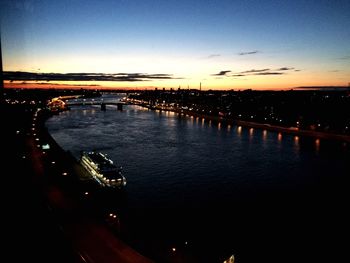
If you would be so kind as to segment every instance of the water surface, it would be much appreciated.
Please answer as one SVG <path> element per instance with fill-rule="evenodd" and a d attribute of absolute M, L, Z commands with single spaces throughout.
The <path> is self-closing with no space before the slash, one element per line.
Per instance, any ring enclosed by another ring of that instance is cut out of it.
<path fill-rule="evenodd" d="M 235 254 L 237 262 L 259 262 L 262 256 L 264 262 L 291 262 L 295 260 L 312 261 L 329 256 L 334 259 L 333 251 L 342 254 L 341 244 L 332 239 L 343 229 L 345 200 L 348 196 L 345 180 L 349 172 L 349 147 L 335 142 L 320 141 L 251 128 L 224 125 L 196 118 L 182 116 L 169 112 L 152 111 L 136 106 L 128 105 L 121 111 L 117 111 L 116 106 L 107 106 L 107 111 L 101 111 L 99 106 L 72 106 L 70 111 L 63 112 L 47 121 L 49 131 L 58 143 L 78 157 L 81 150 L 97 150 L 108 154 L 110 158 L 123 166 L 128 182 L 121 215 L 122 234 L 128 242 L 158 262 L 223 262 L 230 254 Z M 112 101 L 116 99 L 110 96 L 103 99 Z M 108 200 L 108 204 L 113 207 L 114 200 Z"/>

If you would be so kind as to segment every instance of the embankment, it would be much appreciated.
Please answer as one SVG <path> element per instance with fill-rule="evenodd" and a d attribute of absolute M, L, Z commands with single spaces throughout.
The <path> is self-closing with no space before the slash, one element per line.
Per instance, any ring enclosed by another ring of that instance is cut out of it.
<path fill-rule="evenodd" d="M 280 126 L 260 123 L 240 120 L 233 119 L 222 117 L 209 115 L 201 114 L 187 110 L 180 110 L 174 109 L 170 110 L 166 109 L 156 109 L 141 105 L 142 106 L 151 109 L 163 111 L 170 111 L 179 114 L 201 118 L 201 119 L 210 120 L 214 122 L 220 123 L 224 123 L 230 125 L 242 126 L 255 128 L 284 133 L 293 135 L 298 136 L 304 136 L 313 137 L 317 139 L 321 139 L 341 141 L 348 143 L 350 143 L 350 135 L 339 134 L 324 132 L 308 130 L 304 130 L 291 127 L 291 128 Z"/>
<path fill-rule="evenodd" d="M 133 262 L 148 263 L 153 262 L 143 256 L 123 242 L 112 233 L 106 225 L 91 212 L 94 208 L 92 196 L 91 198 L 92 193 L 84 192 L 78 181 L 79 175 L 74 167 L 77 164 L 75 158 L 69 153 L 63 150 L 56 142 L 49 133 L 45 126 L 45 122 L 51 115 L 47 112 L 39 112 L 35 118 L 33 125 L 31 136 L 28 136 L 27 143 L 29 155 L 37 181 L 46 197 L 48 206 L 52 212 L 65 235 L 80 258 L 82 262 L 103 262 L 110 263 L 114 262 L 129 263 Z M 42 145 L 49 145 L 49 149 L 43 149 Z"/>

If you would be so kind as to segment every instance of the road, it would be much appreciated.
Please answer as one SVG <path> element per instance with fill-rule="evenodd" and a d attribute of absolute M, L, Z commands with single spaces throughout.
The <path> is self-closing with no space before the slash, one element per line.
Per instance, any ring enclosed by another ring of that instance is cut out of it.
<path fill-rule="evenodd" d="M 67 178 L 77 176 L 72 174 L 75 170 L 72 163 L 61 148 L 55 143 L 44 128 L 44 118 L 39 111 L 33 118 L 31 135 L 27 137 L 26 142 L 29 158 L 34 171 L 35 177 L 34 179 L 41 188 L 47 198 L 48 206 L 60 225 L 61 230 L 67 238 L 80 258 L 81 262 L 96 263 L 150 263 L 152 261 L 137 252 L 119 239 L 112 233 L 108 227 L 86 213 L 86 203 L 83 203 L 79 197 L 79 193 L 72 193 L 61 187 L 62 183 Z M 42 144 L 50 144 L 50 149 L 46 150 L 42 150 Z"/>

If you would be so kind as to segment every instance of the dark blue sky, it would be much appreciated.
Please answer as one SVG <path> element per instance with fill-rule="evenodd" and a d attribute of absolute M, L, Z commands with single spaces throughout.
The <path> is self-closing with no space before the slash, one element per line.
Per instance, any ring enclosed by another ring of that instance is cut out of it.
<path fill-rule="evenodd" d="M 205 81 L 209 85 L 222 87 L 252 85 L 273 85 L 334 84 L 347 84 L 350 71 L 350 0 L 324 1 L 297 1 L 244 1 L 226 0 L 220 1 L 164 0 L 110 0 L 106 1 L 76 0 L 47 1 L 41 0 L 24 0 L 12 1 L 6 0 L 1 2 L 1 29 L 5 70 L 57 72 L 92 72 L 115 73 L 122 72 L 165 73 L 180 76 L 184 81 L 177 80 L 165 85 L 184 85 Z M 238 77 L 238 73 L 254 69 L 277 69 L 283 67 L 293 68 L 297 71 L 276 75 L 257 76 L 253 75 Z M 214 75 L 224 70 L 233 72 L 219 77 Z"/>

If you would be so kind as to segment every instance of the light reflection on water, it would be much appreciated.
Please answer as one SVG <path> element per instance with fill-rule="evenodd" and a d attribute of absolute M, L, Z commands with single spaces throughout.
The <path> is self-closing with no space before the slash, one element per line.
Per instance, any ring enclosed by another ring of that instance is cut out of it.
<path fill-rule="evenodd" d="M 347 155 L 334 150 L 335 154 L 322 153 L 321 142 L 317 141 L 250 128 L 233 126 L 171 113 L 151 111 L 137 106 L 125 106 L 123 111 L 117 111 L 114 106 L 107 106 L 107 111 L 103 112 L 96 108 L 79 106 L 52 118 L 47 123 L 50 133 L 63 148 L 70 151 L 77 157 L 81 151 L 94 149 L 107 153 L 111 159 L 123 166 L 128 182 L 126 189 L 127 197 L 124 213 L 125 223 L 131 242 L 151 255 L 157 254 L 153 249 L 161 250 L 164 246 L 189 240 L 193 243 L 193 251 L 207 251 L 200 262 L 217 262 L 226 256 L 236 252 L 242 256 L 240 262 L 252 262 L 250 258 L 270 246 L 280 246 L 272 240 L 258 245 L 265 233 L 286 242 L 297 234 L 283 227 L 302 214 L 309 216 L 303 206 L 295 208 L 305 201 L 304 197 L 309 195 L 310 187 L 315 191 L 324 187 L 319 181 L 328 180 L 329 174 L 335 174 L 333 181 L 341 180 L 349 171 Z M 274 252 L 268 249 L 263 252 L 274 262 Z M 250 235 L 255 241 L 249 242 L 244 235 Z M 286 223 L 282 224 L 276 221 L 276 216 Z M 280 199 L 285 201 L 284 207 L 279 205 Z M 288 248 L 283 247 L 285 254 L 289 254 Z M 232 237 L 227 244 L 227 236 Z"/>

